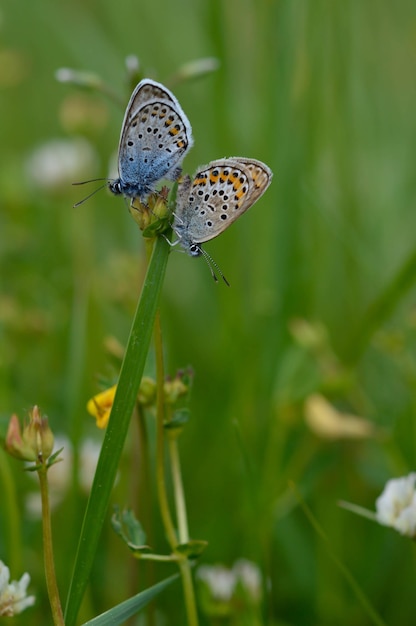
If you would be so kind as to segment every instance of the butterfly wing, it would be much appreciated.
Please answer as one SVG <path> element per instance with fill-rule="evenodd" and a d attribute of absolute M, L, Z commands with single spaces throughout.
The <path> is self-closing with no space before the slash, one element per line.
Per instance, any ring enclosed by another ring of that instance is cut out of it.
<path fill-rule="evenodd" d="M 235 162 L 236 164 L 244 167 L 248 177 L 250 186 L 250 193 L 247 199 L 249 206 L 244 207 L 244 211 L 251 207 L 264 193 L 271 183 L 273 174 L 270 168 L 264 163 L 258 160 L 241 157 L 230 157 L 229 161 Z"/>
<path fill-rule="evenodd" d="M 138 84 L 133 92 L 125 113 L 119 145 L 119 174 L 125 188 L 132 187 L 133 192 L 135 187 L 142 187 L 150 190 L 153 184 L 163 178 L 174 177 L 179 166 L 187 152 L 193 144 L 192 131 L 189 121 L 174 95 L 164 86 L 149 79 L 144 79 Z"/>
<path fill-rule="evenodd" d="M 180 193 L 178 197 L 179 201 L 176 211 L 177 216 L 175 229 L 175 221 L 173 227 L 186 245 L 193 244 L 201 244 L 214 238 L 220 234 L 253 205 L 267 189 L 271 182 L 272 172 L 265 164 L 257 160 L 238 157 L 233 157 L 228 159 L 221 159 L 212 162 L 198 171 L 185 193 Z"/>

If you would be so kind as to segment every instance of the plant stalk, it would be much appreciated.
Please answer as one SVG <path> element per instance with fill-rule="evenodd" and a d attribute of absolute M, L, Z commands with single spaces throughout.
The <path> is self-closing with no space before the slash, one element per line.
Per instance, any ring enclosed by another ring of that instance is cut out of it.
<path fill-rule="evenodd" d="M 179 543 L 182 544 L 186 544 L 189 540 L 189 535 L 185 497 L 181 472 L 180 459 L 178 447 L 178 443 L 176 433 L 173 433 L 169 438 L 169 451 L 171 466 L 172 477 L 178 527 Z"/>
<path fill-rule="evenodd" d="M 164 463 L 164 446 L 165 442 L 164 419 L 164 375 L 163 352 L 162 338 L 160 318 L 160 313 L 158 310 L 155 318 L 154 331 L 154 335 L 156 362 L 156 380 L 157 384 L 156 415 L 157 424 L 156 431 L 156 480 L 160 511 L 167 538 L 171 549 L 174 551 L 178 542 L 169 506 L 166 485 Z"/>
<path fill-rule="evenodd" d="M 57 584 L 54 560 L 53 552 L 52 531 L 51 524 L 50 507 L 49 492 L 47 474 L 47 468 L 43 463 L 38 471 L 40 486 L 42 509 L 43 549 L 44 551 L 44 562 L 46 582 L 48 593 L 54 624 L 56 626 L 65 626 L 62 608 Z"/>
<path fill-rule="evenodd" d="M 198 617 L 197 613 L 195 595 L 190 563 L 188 559 L 182 559 L 179 563 L 183 588 L 188 625 L 189 626 L 198 626 Z"/>
<path fill-rule="evenodd" d="M 157 401 L 156 405 L 157 415 L 157 440 L 156 463 L 156 475 L 160 510 L 167 537 L 172 550 L 175 551 L 179 543 L 186 543 L 189 539 L 185 500 L 180 468 L 179 456 L 176 439 L 172 437 L 169 441 L 169 449 L 175 501 L 179 532 L 179 542 L 176 533 L 169 507 L 166 486 L 164 460 L 165 431 L 164 426 L 165 407 L 164 398 L 164 374 L 163 351 L 160 315 L 159 310 L 156 315 L 154 329 L 156 359 Z M 178 554 L 178 563 L 181 575 L 188 626 L 198 626 L 198 618 L 190 563 L 186 557 Z"/>

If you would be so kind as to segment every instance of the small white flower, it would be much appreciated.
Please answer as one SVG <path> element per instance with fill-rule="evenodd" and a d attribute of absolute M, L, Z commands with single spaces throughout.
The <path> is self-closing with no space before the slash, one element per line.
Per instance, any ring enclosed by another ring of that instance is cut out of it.
<path fill-rule="evenodd" d="M 35 601 L 35 596 L 26 596 L 26 591 L 30 581 L 30 577 L 28 573 L 23 574 L 20 581 L 11 581 L 9 584 L 10 574 L 9 568 L 0 560 L 0 616 L 13 616 L 21 612 L 26 608 L 33 605 Z"/>
<path fill-rule="evenodd" d="M 53 139 L 35 148 L 27 160 L 26 169 L 28 177 L 37 187 L 49 190 L 57 189 L 85 177 L 85 172 L 92 172 L 95 168 L 97 159 L 93 146 L 86 140 L 80 137 L 72 139 Z"/>
<path fill-rule="evenodd" d="M 245 559 L 240 559 L 235 562 L 231 570 L 221 565 L 210 566 L 206 565 L 200 567 L 197 572 L 197 577 L 204 582 L 209 588 L 211 593 L 212 599 L 221 602 L 227 602 L 231 601 L 236 591 L 237 585 L 241 585 L 241 587 L 248 596 L 256 603 L 261 599 L 262 587 L 262 578 L 261 573 L 257 565 L 250 561 Z"/>
<path fill-rule="evenodd" d="M 405 536 L 416 537 L 416 491 L 415 487 L 416 479 L 416 473 L 412 472 L 407 476 L 396 479 L 392 479 L 388 481 L 382 493 L 376 500 L 376 519 L 381 524 L 392 527 Z"/>
<path fill-rule="evenodd" d="M 221 565 L 209 566 L 208 564 L 203 566 L 199 567 L 197 574 L 198 578 L 207 584 L 211 592 L 213 599 L 223 602 L 227 602 L 231 600 L 237 581 L 237 577 L 235 573 Z"/>
<path fill-rule="evenodd" d="M 248 593 L 251 596 L 252 600 L 257 602 L 261 599 L 262 591 L 262 577 L 261 572 L 256 564 L 246 559 L 238 559 L 233 566 L 233 570 L 240 581 L 243 587 Z"/>

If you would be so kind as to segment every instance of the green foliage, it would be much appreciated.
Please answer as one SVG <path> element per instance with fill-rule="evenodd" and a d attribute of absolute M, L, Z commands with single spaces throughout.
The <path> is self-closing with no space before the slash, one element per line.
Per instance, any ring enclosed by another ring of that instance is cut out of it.
<path fill-rule="evenodd" d="M 133 322 L 126 352 L 121 369 L 111 414 L 94 478 L 82 528 L 72 582 L 67 602 L 66 621 L 69 625 L 74 623 L 87 585 L 96 551 L 100 532 L 105 519 L 112 490 L 130 421 L 135 405 L 150 343 L 158 302 L 167 262 L 169 249 L 166 240 L 159 238 L 155 245 L 143 286 L 141 296 Z"/>
<path fill-rule="evenodd" d="M 140 522 L 135 518 L 134 514 L 131 510 L 119 511 L 117 506 L 111 521 L 114 530 L 129 547 L 132 550 L 139 553 L 147 553 L 151 550 L 146 544 L 146 535 Z"/>
<path fill-rule="evenodd" d="M 81 190 L 70 183 L 108 175 L 131 85 L 123 60 L 131 53 L 140 57 L 140 71 L 171 86 L 193 126 L 195 145 L 184 163 L 185 173 L 220 156 L 247 156 L 264 160 L 275 174 L 267 194 L 239 222 L 206 247 L 229 280 L 231 289 L 214 283 L 204 262 L 172 250 L 161 294 L 161 317 L 168 374 L 190 363 L 195 371 L 188 421 L 179 440 L 191 535 L 209 542 L 199 562 L 232 564 L 244 556 L 260 566 L 265 584 L 262 619 L 265 624 L 366 626 L 369 618 L 287 485 L 294 480 L 337 556 L 351 574 L 370 604 L 387 624 L 403 625 L 415 622 L 413 544 L 396 534 L 337 506 L 340 499 L 371 509 L 386 480 L 415 470 L 416 365 L 414 159 L 416 133 L 414 63 L 415 4 L 409 0 L 399 3 L 251 0 L 157 0 L 147 3 L 101 0 L 74 3 L 38 2 L 6 2 L 0 13 L 0 163 L 0 412 L 5 416 L 39 405 L 55 433 L 67 434 L 77 462 L 86 435 L 102 440 L 84 406 L 97 391 L 96 378 L 118 379 L 114 344 L 126 345 L 146 267 L 145 244 L 122 199 L 111 197 L 103 190 L 75 209 Z M 34 485 L 16 461 L 0 458 L 0 485 L 7 501 L 0 509 L 0 554 L 15 578 L 29 570 L 37 603 L 19 617 L 19 625 L 43 626 L 49 610 L 44 589 L 39 519 L 26 511 Z M 90 526 L 90 576 L 78 623 L 83 623 L 168 575 L 174 566 L 134 561 L 111 529 L 109 508 L 89 504 L 104 530 L 96 536 Z M 144 427 L 134 420 L 122 455 L 123 432 L 116 444 L 116 458 L 111 459 L 106 434 L 106 459 L 93 489 L 105 490 L 105 503 L 134 508 L 154 551 L 168 553 L 153 493 L 153 477 L 145 474 L 143 455 L 153 459 L 154 449 L 140 449 L 142 426 L 152 436 L 153 418 L 147 415 Z M 62 598 L 68 594 L 88 494 L 83 491 L 84 469 L 74 462 L 52 514 L 57 574 Z M 374 434 L 363 438 L 325 437 L 305 420 L 305 400 L 320 394 L 343 415 L 363 416 L 374 425 Z M 194 81 L 180 82 L 180 67 L 201 57 L 217 57 L 219 70 Z M 58 67 L 72 67 L 96 77 L 100 91 L 56 82 L 54 76 Z M 183 624 L 182 601 L 176 587 L 157 597 L 157 611 Z M 51 479 L 71 454 L 68 445 L 48 473 Z M 152 353 L 143 368 L 154 376 Z"/>
<path fill-rule="evenodd" d="M 173 576 L 140 593 L 126 601 L 120 604 L 103 614 L 85 623 L 83 626 L 118 626 L 124 623 L 129 618 L 133 616 L 143 608 L 168 586 L 178 578 L 178 576 Z"/>

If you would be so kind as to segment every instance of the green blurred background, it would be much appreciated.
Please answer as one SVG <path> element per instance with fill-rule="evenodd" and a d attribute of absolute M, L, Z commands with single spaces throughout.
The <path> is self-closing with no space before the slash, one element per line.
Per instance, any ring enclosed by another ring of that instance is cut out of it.
<path fill-rule="evenodd" d="M 71 207 L 91 189 L 71 186 L 70 182 L 107 175 L 115 157 L 124 109 L 130 94 L 124 58 L 134 53 L 140 60 L 142 73 L 172 87 L 192 125 L 196 144 L 184 162 L 185 172 L 223 156 L 247 156 L 263 160 L 274 170 L 273 184 L 256 206 L 227 232 L 206 246 L 232 285 L 214 284 L 204 261 L 172 251 L 162 297 L 162 315 L 167 371 L 189 366 L 196 372 L 191 402 L 192 418 L 180 441 L 192 537 L 210 542 L 201 562 L 231 565 L 237 558 L 249 558 L 261 568 L 265 583 L 262 624 L 299 626 L 372 623 L 291 491 L 287 481 L 294 481 L 325 532 L 330 545 L 387 624 L 410 625 L 416 622 L 414 548 L 409 540 L 336 506 L 341 499 L 372 508 L 387 479 L 415 470 L 416 305 L 413 284 L 415 275 L 416 5 L 409 0 L 400 3 L 281 0 L 71 1 L 43 0 L 20 2 L 6 0 L 0 11 L 0 399 L 1 415 L 24 414 L 36 402 L 49 417 L 54 431 L 67 434 L 76 448 L 86 435 L 101 437 L 85 409 L 86 400 L 99 390 L 96 376 L 117 377 L 103 342 L 110 336 L 125 345 L 144 272 L 143 241 L 123 202 L 103 190 L 77 209 Z M 44 624 L 48 611 L 43 589 L 39 519 L 24 514 L 17 527 L 6 505 L 0 507 L 0 556 L 11 568 L 14 579 L 29 570 L 38 604 L 14 620 L 19 624 Z M 83 616 L 87 619 L 128 597 L 131 556 L 106 525 Z M 85 502 L 74 485 L 55 510 L 54 525 L 58 578 L 65 598 Z M 346 437 L 342 428 L 331 438 L 305 422 L 305 400 L 319 393 L 338 409 L 372 421 L 374 428 L 370 437 Z M 54 74 L 62 66 L 96 73 L 121 97 L 122 107 L 99 93 L 56 82 Z M 182 65 L 204 57 L 217 57 L 220 69 L 197 80 L 178 83 L 170 80 Z M 2 459 L 2 477 L 16 482 L 18 508 L 24 513 L 26 494 L 35 487 L 16 461 Z M 157 602 L 167 624 L 185 624 L 178 587 Z M 127 488 L 130 468 L 123 467 L 113 502 L 132 504 Z M 154 510 L 153 545 L 161 552 L 167 548 Z M 160 565 L 150 574 L 158 581 L 174 570 Z M 147 584 L 139 565 L 138 589 Z"/>

